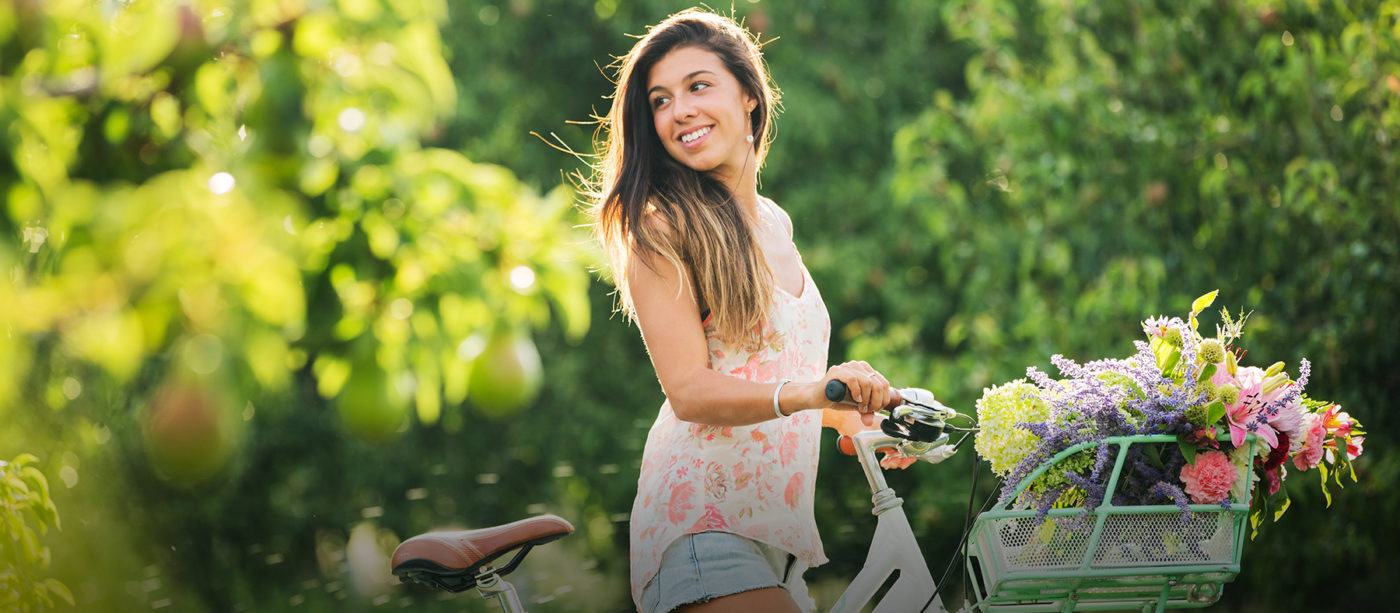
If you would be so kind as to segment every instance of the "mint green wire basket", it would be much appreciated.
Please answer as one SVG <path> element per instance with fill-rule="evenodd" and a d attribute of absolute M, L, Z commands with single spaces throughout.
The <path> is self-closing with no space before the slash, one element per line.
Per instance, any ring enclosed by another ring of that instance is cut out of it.
<path fill-rule="evenodd" d="M 1022 481 L 1008 502 L 978 516 L 969 539 L 967 569 L 973 584 L 969 595 L 973 610 L 1018 612 L 1135 610 L 1148 611 L 1209 606 L 1219 600 L 1224 586 L 1238 575 L 1252 488 L 1251 470 L 1256 437 L 1249 435 L 1247 461 L 1239 469 L 1244 486 L 1242 499 L 1232 499 L 1229 510 L 1217 504 L 1191 504 L 1191 518 L 1183 523 L 1181 508 L 1175 505 L 1120 506 L 1111 504 L 1132 445 L 1177 445 L 1175 435 L 1136 435 L 1105 438 L 1101 443 L 1119 447 L 1102 505 L 1086 514 L 1083 508 L 1052 509 L 1042 523 L 1035 509 L 1005 509 L 1049 468 L 1081 451 L 1096 449 L 1101 442 L 1080 443 L 1059 453 Z"/>

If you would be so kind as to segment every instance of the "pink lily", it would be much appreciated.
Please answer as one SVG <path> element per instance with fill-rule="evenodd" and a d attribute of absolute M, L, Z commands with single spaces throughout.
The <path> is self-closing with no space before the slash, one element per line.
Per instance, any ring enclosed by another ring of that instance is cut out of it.
<path fill-rule="evenodd" d="M 1238 369 L 1235 379 L 1241 390 L 1235 404 L 1227 406 L 1226 414 L 1231 433 L 1232 443 L 1237 447 L 1242 445 L 1247 434 L 1252 431 L 1271 449 L 1275 448 L 1278 444 L 1276 432 L 1273 427 L 1266 422 L 1259 421 L 1258 416 L 1267 401 L 1276 396 L 1278 389 L 1266 397 L 1262 392 L 1264 371 L 1255 367 L 1244 367 Z M 1255 429 L 1251 430 L 1250 425 L 1256 425 Z"/>

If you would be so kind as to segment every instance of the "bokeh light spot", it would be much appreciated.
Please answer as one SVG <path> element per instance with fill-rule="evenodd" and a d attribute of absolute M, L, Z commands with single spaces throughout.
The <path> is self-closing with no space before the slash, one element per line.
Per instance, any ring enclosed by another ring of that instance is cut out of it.
<path fill-rule="evenodd" d="M 535 272 L 530 267 L 523 265 L 519 265 L 512 269 L 509 275 L 509 279 L 512 286 L 517 292 L 524 292 L 533 287 L 536 277 Z"/>
<path fill-rule="evenodd" d="M 400 297 L 392 301 L 389 308 L 390 314 L 394 317 L 401 320 L 409 318 L 414 311 L 413 303 L 408 299 Z"/>
<path fill-rule="evenodd" d="M 363 112 L 357 108 L 351 107 L 341 111 L 337 117 L 337 123 L 344 131 L 352 133 L 357 132 L 365 125 L 365 116 Z"/>
<path fill-rule="evenodd" d="M 69 400 L 73 400 L 80 396 L 83 390 L 83 387 L 80 381 L 73 377 L 66 377 L 62 384 L 62 390 L 65 397 Z"/>
<path fill-rule="evenodd" d="M 217 172 L 211 176 L 208 182 L 208 188 L 210 192 L 216 195 L 225 195 L 232 191 L 236 185 L 236 180 L 229 172 Z"/>

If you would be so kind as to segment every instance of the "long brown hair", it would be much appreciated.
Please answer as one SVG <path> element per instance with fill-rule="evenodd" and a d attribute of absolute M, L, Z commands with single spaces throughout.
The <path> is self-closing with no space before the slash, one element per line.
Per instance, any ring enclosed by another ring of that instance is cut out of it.
<path fill-rule="evenodd" d="M 589 194 L 595 234 L 607 255 L 620 298 L 620 309 L 630 318 L 636 318 L 628 284 L 629 267 L 637 260 L 634 253 L 655 253 L 690 277 L 702 305 L 709 308 L 720 338 L 746 346 L 755 344 L 758 327 L 770 314 L 774 277 L 729 186 L 679 163 L 666 152 L 656 132 L 647 93 L 647 81 L 651 68 L 674 48 L 699 47 L 715 53 L 747 93 L 759 102 L 749 114 L 754 138 L 754 158 L 760 168 L 770 145 L 778 92 L 770 82 L 757 42 L 746 30 L 727 17 L 692 9 L 673 15 L 652 28 L 621 60 L 611 110 L 602 123 L 602 153 Z"/>

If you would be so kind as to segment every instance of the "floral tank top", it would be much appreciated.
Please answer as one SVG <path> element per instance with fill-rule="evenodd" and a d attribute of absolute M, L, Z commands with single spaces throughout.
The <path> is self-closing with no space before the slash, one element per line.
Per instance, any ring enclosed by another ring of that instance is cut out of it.
<path fill-rule="evenodd" d="M 640 469 L 638 492 L 630 517 L 631 587 L 634 600 L 639 604 L 642 590 L 657 571 L 665 549 L 681 535 L 716 530 L 747 537 L 790 553 L 807 566 L 818 566 L 826 561 L 815 523 L 813 505 L 822 416 L 822 411 L 801 411 L 787 417 L 739 427 L 716 427 L 678 420 L 667 402 L 663 404 L 648 435 Z M 719 340 L 708 316 L 704 325 L 711 369 L 753 382 L 813 381 L 825 376 L 831 327 L 827 310 L 805 266 L 801 266 L 804 288 L 797 297 L 775 286 L 773 312 L 761 331 L 763 342 L 757 351 L 744 351 Z"/>

